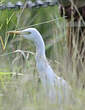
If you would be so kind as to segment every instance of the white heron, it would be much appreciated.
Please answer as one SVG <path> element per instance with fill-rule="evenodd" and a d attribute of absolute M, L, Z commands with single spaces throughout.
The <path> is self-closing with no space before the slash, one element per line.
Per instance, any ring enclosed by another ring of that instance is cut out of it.
<path fill-rule="evenodd" d="M 49 64 L 46 58 L 45 51 L 45 45 L 42 37 L 38 30 L 34 28 L 28 28 L 28 29 L 17 31 L 10 31 L 7 33 L 12 34 L 17 34 L 23 37 L 28 40 L 32 40 L 34 43 L 36 47 L 36 63 L 37 69 L 39 73 L 41 81 L 43 86 L 46 91 L 47 98 L 48 96 L 50 100 L 51 99 L 52 102 L 57 99 L 58 104 L 62 104 L 65 103 L 67 104 L 70 100 L 70 102 L 74 100 L 71 100 L 73 96 L 71 95 L 73 95 L 72 90 L 68 83 L 62 78 L 56 75 Z"/>

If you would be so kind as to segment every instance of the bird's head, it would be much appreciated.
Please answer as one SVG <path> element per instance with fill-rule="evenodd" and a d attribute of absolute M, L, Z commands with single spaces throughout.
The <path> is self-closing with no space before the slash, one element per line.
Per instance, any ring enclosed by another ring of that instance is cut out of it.
<path fill-rule="evenodd" d="M 32 40 L 34 43 L 39 54 L 41 55 L 45 55 L 45 45 L 41 35 L 37 29 L 33 28 L 28 28 L 23 30 L 17 31 L 10 31 L 6 33 L 10 34 L 14 34 L 19 35 L 23 37 L 28 40 Z"/>
<path fill-rule="evenodd" d="M 23 30 L 17 31 L 10 31 L 6 33 L 10 34 L 14 34 L 19 35 L 25 38 L 25 39 L 32 40 L 37 39 L 34 37 L 38 36 L 39 32 L 38 33 L 37 29 L 33 28 L 28 28 Z"/>

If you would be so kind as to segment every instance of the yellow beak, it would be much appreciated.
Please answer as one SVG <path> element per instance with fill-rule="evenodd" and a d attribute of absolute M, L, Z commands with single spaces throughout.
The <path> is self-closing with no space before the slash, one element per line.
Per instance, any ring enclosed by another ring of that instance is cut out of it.
<path fill-rule="evenodd" d="M 7 34 L 18 34 L 18 35 L 22 32 L 20 31 L 8 31 Z"/>

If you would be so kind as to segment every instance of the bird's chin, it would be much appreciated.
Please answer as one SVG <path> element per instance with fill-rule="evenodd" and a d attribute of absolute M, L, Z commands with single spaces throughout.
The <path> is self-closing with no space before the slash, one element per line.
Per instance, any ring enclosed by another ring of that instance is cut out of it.
<path fill-rule="evenodd" d="M 23 35 L 24 38 L 28 40 L 32 40 L 32 35 Z"/>

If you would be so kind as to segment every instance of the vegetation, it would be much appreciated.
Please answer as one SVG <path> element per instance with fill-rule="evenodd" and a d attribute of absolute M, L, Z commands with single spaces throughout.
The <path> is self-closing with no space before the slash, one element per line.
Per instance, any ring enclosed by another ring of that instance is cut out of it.
<path fill-rule="evenodd" d="M 24 29 L 28 27 L 34 27 L 38 29 L 42 35 L 46 45 L 46 54 L 50 64 L 56 73 L 57 75 L 61 76 L 68 81 L 70 85 L 71 85 L 76 96 L 80 101 L 80 103 L 76 105 L 71 105 L 63 108 L 66 110 L 80 110 L 80 109 L 84 110 L 85 106 L 85 90 L 79 89 L 76 84 L 77 80 L 76 74 L 75 72 L 75 68 L 74 66 L 74 71 L 72 70 L 72 66 L 68 56 L 66 41 L 66 22 L 63 17 L 62 19 L 60 16 L 58 11 L 59 11 L 57 6 L 53 7 L 48 7 L 36 9 L 30 9 L 10 10 L 6 10 L 0 11 L 0 35 L 2 38 L 5 45 L 5 50 L 3 50 L 1 42 L 0 45 L 0 95 L 0 110 L 20 110 L 18 109 L 25 110 L 32 109 L 40 110 L 57 109 L 58 107 L 57 105 L 53 105 L 49 104 L 47 99 L 44 96 L 44 99 L 42 93 L 43 95 L 42 89 L 39 78 L 38 73 L 36 69 L 35 56 L 35 48 L 32 42 L 28 41 L 25 40 L 15 36 L 15 35 L 11 36 L 7 35 L 6 32 L 12 30 L 17 30 Z M 11 0 L 12 2 L 16 3 L 17 0 Z M 6 2 L 6 4 L 9 0 L 3 1 L 1 0 L 1 2 Z M 25 57 L 23 55 L 24 53 Z"/>

